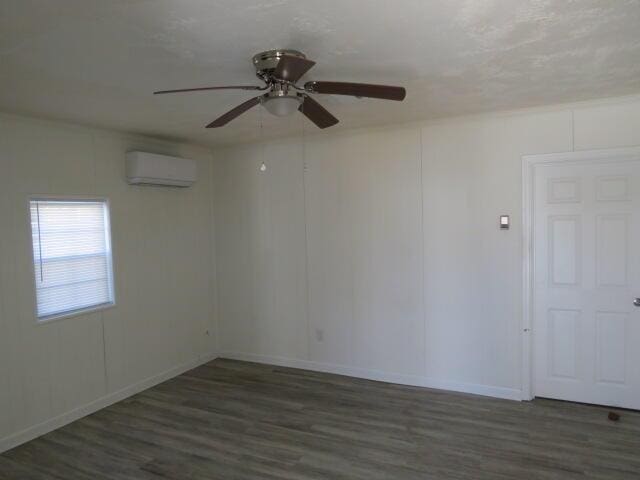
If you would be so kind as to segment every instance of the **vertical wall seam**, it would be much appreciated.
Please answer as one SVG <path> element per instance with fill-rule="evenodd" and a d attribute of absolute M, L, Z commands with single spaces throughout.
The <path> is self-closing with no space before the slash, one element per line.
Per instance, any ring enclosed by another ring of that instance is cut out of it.
<path fill-rule="evenodd" d="M 110 387 L 107 358 L 107 348 L 105 322 L 105 312 L 99 312 L 100 317 L 103 355 L 103 364 L 104 390 L 105 394 L 110 391 Z M 91 140 L 91 144 L 93 167 L 93 173 L 94 177 L 93 182 L 93 193 L 98 194 L 99 193 L 97 188 L 98 184 L 97 157 L 96 159 L 97 151 L 94 132 L 90 136 Z M 113 242 L 113 234 L 111 228 L 109 234 L 110 232 L 111 237 L 110 241 Z M 115 279 L 112 279 L 113 283 L 113 288 L 115 291 Z M 113 270 L 113 265 L 112 268 L 112 275 L 116 276 Z M 108 222 L 111 222 L 110 217 Z"/>
<path fill-rule="evenodd" d="M 422 127 L 418 127 L 419 142 L 420 182 L 420 199 L 421 203 L 420 208 L 421 216 L 420 220 L 421 226 L 421 244 L 420 248 L 421 254 L 421 269 L 422 281 L 421 292 L 422 306 L 423 328 L 423 374 L 426 375 L 427 369 L 426 361 L 427 339 L 427 324 L 426 303 L 425 280 L 425 261 L 426 257 L 425 246 L 424 209 L 424 169 L 423 164 L 424 160 L 423 137 Z"/>
<path fill-rule="evenodd" d="M 209 174 L 210 199 L 209 206 L 209 216 L 211 224 L 209 230 L 211 248 L 212 262 L 212 272 L 209 277 L 210 287 L 214 303 L 212 308 L 210 307 L 211 314 L 213 315 L 213 326 L 215 338 L 213 344 L 217 355 L 220 351 L 220 339 L 218 289 L 216 234 L 215 209 L 215 191 L 214 184 L 215 180 L 214 171 L 214 166 L 216 159 L 214 151 L 210 151 Z M 211 346 L 210 338 L 207 340 L 209 349 Z"/>
<path fill-rule="evenodd" d="M 109 393 L 110 391 L 109 379 L 107 365 L 107 359 L 106 340 L 105 329 L 104 316 L 104 312 L 100 312 L 101 321 L 102 329 L 102 336 L 103 354 L 104 376 L 105 387 L 104 388 L 105 393 Z"/>
<path fill-rule="evenodd" d="M 303 121 L 302 138 L 302 177 L 303 199 L 303 216 L 305 235 L 304 239 L 305 243 L 305 311 L 307 331 L 307 360 L 311 360 L 311 336 L 310 313 L 309 262 L 308 227 L 307 208 L 306 175 L 307 170 L 306 155 L 306 146 L 305 127 Z"/>
<path fill-rule="evenodd" d="M 35 322 L 35 319 L 30 316 L 26 320 L 24 316 L 24 294 L 21 290 L 20 283 L 22 276 L 18 277 L 19 267 L 19 255 L 15 252 L 16 245 L 20 245 L 19 226 L 18 214 L 21 210 L 15 205 L 23 201 L 17 187 L 18 181 L 18 176 L 16 172 L 16 156 L 13 156 L 9 159 L 11 168 L 10 172 L 11 180 L 8 186 L 9 190 L 7 197 L 10 203 L 14 208 L 7 208 L 7 224 L 9 225 L 11 240 L 13 240 L 14 250 L 11 260 L 14 278 L 18 279 L 14 284 L 18 286 L 13 291 L 15 313 L 19 337 L 15 343 L 19 345 L 24 345 L 25 336 L 25 330 L 27 322 Z M 15 421 L 13 426 L 17 426 L 23 429 L 25 424 L 28 424 L 26 403 L 27 393 L 26 383 L 24 380 L 24 366 L 20 365 L 22 375 L 20 379 L 20 387 L 22 403 L 20 413 L 14 412 L 19 418 Z M 49 396 L 48 401 L 48 408 L 50 414 L 53 405 L 50 379 L 49 378 L 48 392 Z M 12 355 L 17 356 L 15 347 L 12 351 Z M 36 315 L 35 308 L 32 314 Z M 27 326 L 32 327 L 31 323 Z"/>

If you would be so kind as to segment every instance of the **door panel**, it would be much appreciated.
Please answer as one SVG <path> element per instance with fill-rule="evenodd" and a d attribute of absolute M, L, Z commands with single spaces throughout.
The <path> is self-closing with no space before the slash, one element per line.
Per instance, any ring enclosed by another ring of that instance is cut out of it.
<path fill-rule="evenodd" d="M 578 378 L 578 362 L 577 349 L 579 341 L 578 336 L 581 312 L 577 310 L 557 309 L 550 309 L 548 316 L 548 347 L 547 352 L 548 376 L 556 378 L 572 379 L 574 380 Z"/>
<path fill-rule="evenodd" d="M 626 384 L 626 338 L 628 314 L 615 312 L 596 312 L 597 343 L 596 354 L 596 380 L 601 383 L 610 383 L 622 385 Z"/>
<path fill-rule="evenodd" d="M 549 216 L 549 264 L 550 284 L 557 286 L 576 286 L 580 284 L 580 243 L 582 231 L 580 223 L 580 216 L 575 215 Z"/>
<path fill-rule="evenodd" d="M 637 252 L 640 244 L 640 160 L 613 161 L 605 159 L 597 161 L 537 165 L 534 171 L 533 251 L 534 261 L 533 296 L 534 392 L 536 396 L 640 409 L 640 308 L 633 306 L 634 297 L 640 297 L 640 258 Z"/>
<path fill-rule="evenodd" d="M 596 256 L 597 264 L 596 276 L 598 287 L 625 287 L 628 285 L 627 280 L 627 268 L 629 262 L 628 253 L 629 221 L 629 216 L 625 214 L 620 215 L 614 214 L 606 214 L 597 216 L 596 224 L 597 250 Z"/>

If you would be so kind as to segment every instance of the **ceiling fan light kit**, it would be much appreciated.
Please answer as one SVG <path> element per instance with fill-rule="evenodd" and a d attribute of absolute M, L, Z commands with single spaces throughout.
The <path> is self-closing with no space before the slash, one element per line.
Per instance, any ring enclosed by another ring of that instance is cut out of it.
<path fill-rule="evenodd" d="M 281 117 L 290 115 L 298 110 L 303 100 L 296 91 L 290 93 L 290 91 L 285 84 L 282 88 L 275 88 L 260 97 L 261 99 L 261 103 L 270 114 Z"/>
<path fill-rule="evenodd" d="M 264 51 L 253 56 L 253 61 L 257 77 L 264 82 L 265 86 L 220 86 L 158 91 L 153 94 L 161 94 L 213 90 L 235 89 L 253 91 L 268 91 L 239 105 L 207 125 L 207 128 L 217 128 L 225 125 L 246 111 L 261 103 L 269 113 L 280 117 L 287 116 L 299 111 L 320 128 L 326 128 L 339 123 L 337 119 L 308 94 L 332 94 L 400 101 L 404 100 L 406 93 L 404 87 L 343 82 L 334 82 L 312 81 L 306 83 L 301 87 L 297 85 L 298 80 L 311 68 L 315 65 L 314 61 L 307 59 L 303 53 L 295 50 L 284 49 Z"/>

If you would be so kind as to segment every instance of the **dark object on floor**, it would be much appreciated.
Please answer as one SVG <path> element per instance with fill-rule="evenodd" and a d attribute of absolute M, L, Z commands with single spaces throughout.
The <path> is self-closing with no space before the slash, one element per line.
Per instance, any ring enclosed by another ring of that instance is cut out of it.
<path fill-rule="evenodd" d="M 620 415 L 616 413 L 611 411 L 608 415 L 608 419 L 615 422 L 619 421 L 620 417 Z"/>

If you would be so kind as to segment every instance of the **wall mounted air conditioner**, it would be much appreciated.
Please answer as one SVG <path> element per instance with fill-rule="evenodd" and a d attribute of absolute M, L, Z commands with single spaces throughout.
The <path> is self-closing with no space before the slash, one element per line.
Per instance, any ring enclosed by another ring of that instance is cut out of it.
<path fill-rule="evenodd" d="M 158 185 L 178 187 L 190 187 L 196 180 L 196 162 L 192 160 L 156 154 L 137 151 L 133 151 L 126 154 L 126 174 L 128 183 L 134 185 Z"/>

